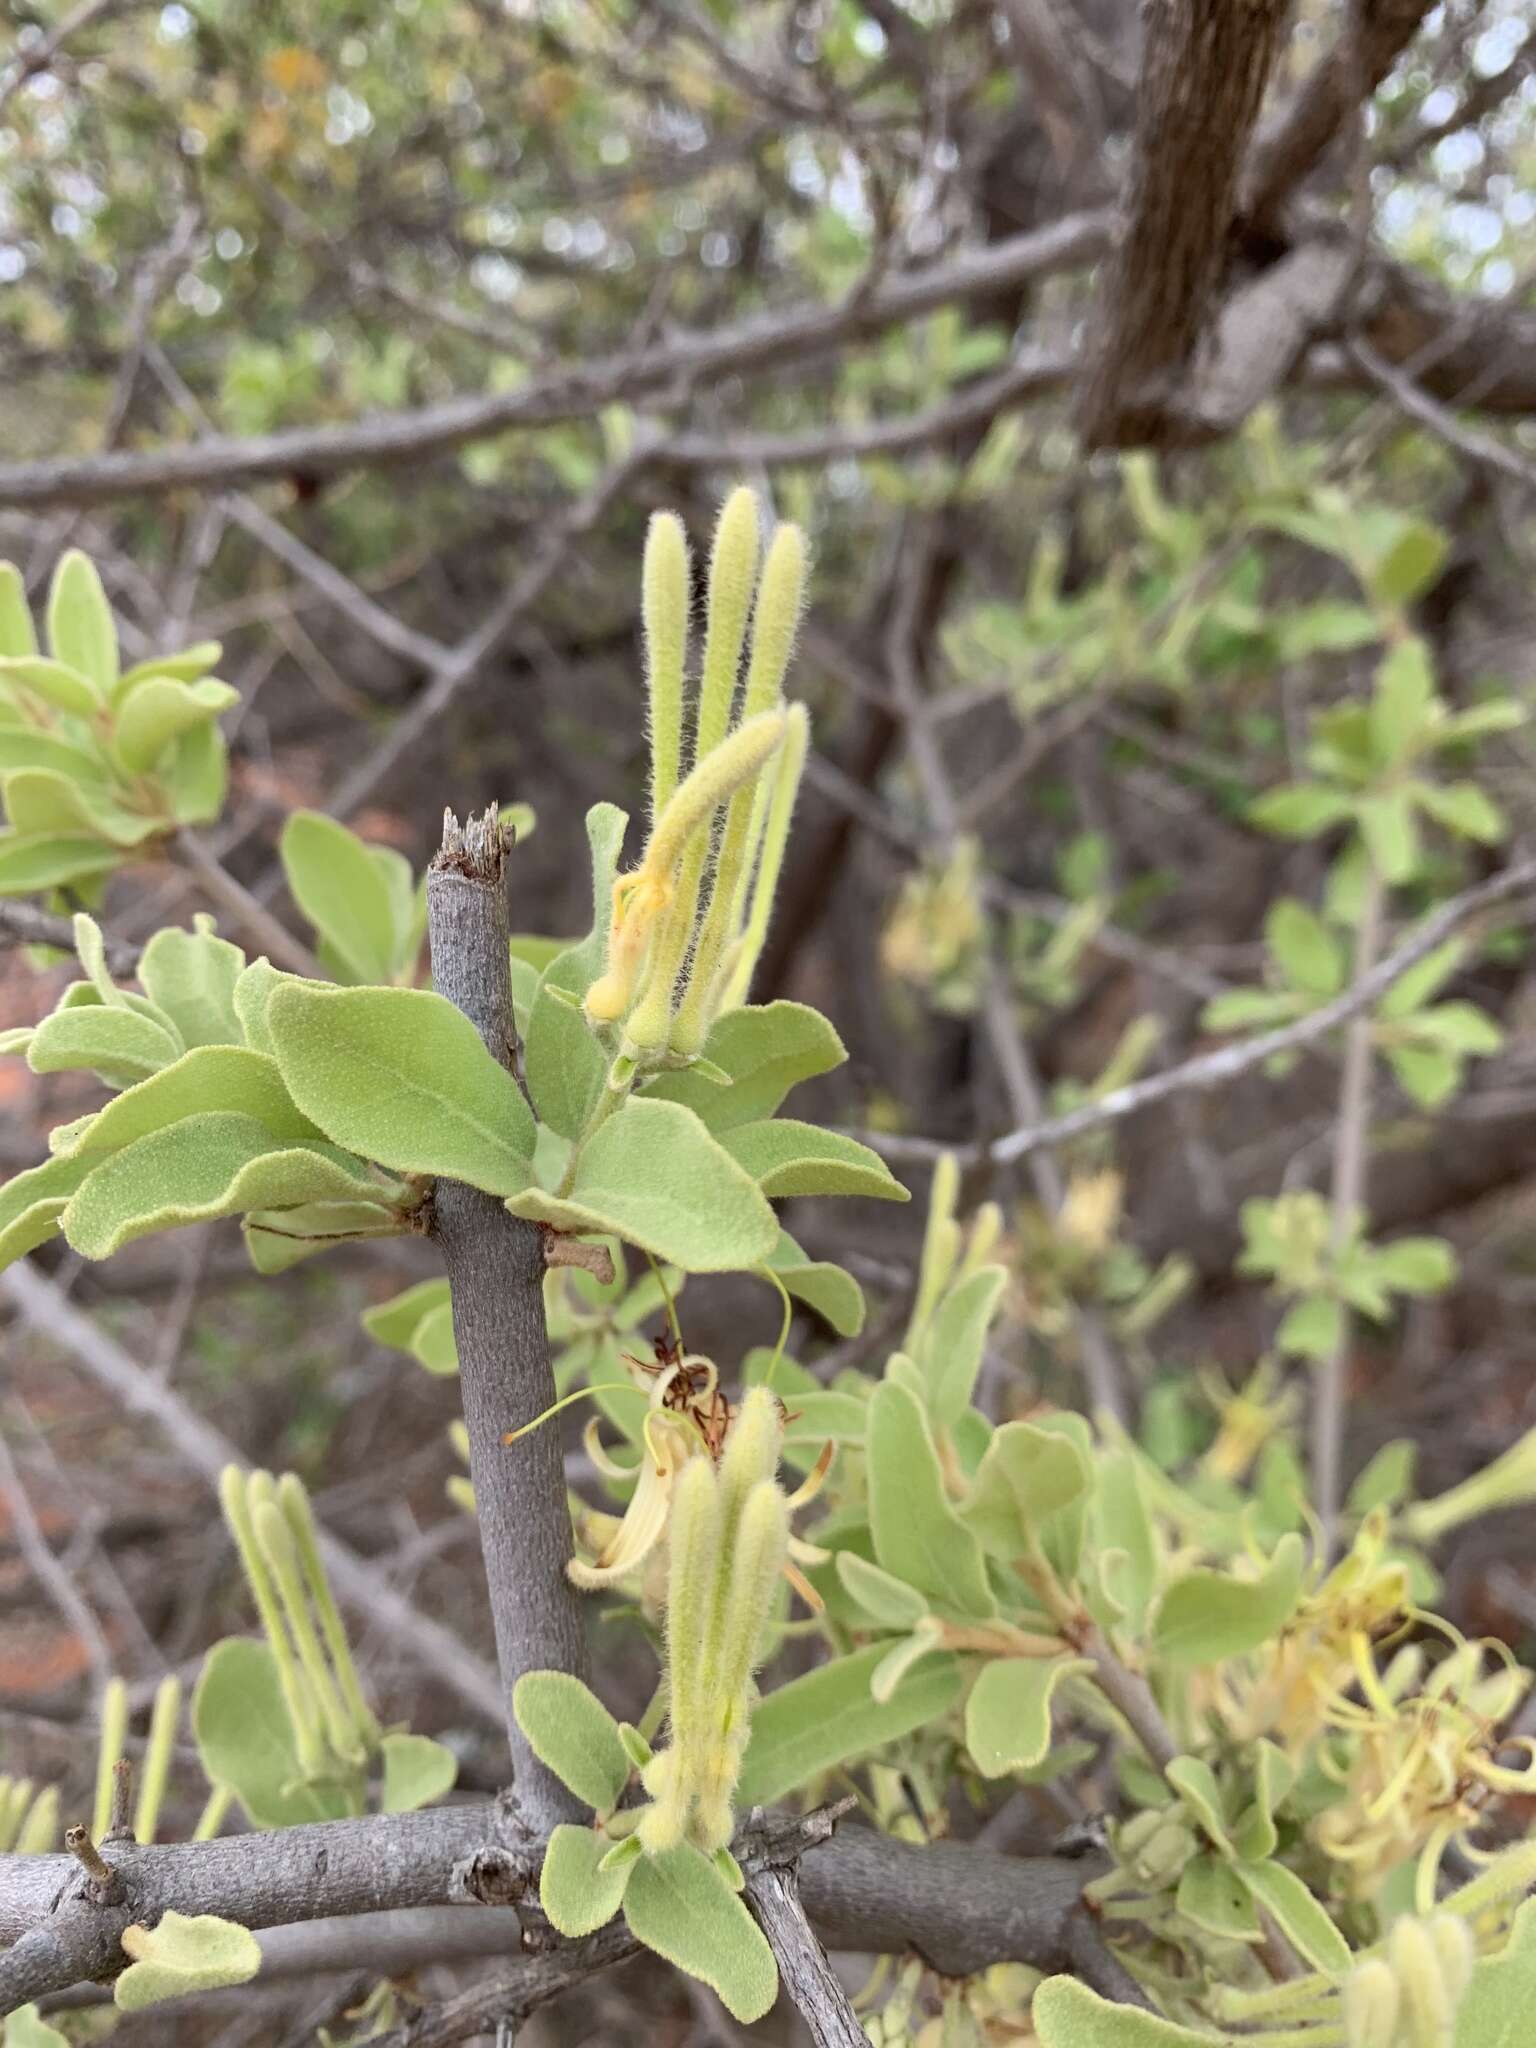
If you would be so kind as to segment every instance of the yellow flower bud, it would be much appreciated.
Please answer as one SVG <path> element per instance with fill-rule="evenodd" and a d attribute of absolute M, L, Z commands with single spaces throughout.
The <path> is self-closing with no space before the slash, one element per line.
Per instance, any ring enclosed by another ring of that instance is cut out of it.
<path fill-rule="evenodd" d="M 688 642 L 689 562 L 687 541 L 681 520 L 671 513 L 658 513 L 650 520 L 642 568 L 642 615 L 645 635 L 651 752 L 651 818 L 653 827 L 677 787 L 680 775 L 684 680 Z"/>
<path fill-rule="evenodd" d="M 732 1009 L 744 1003 L 767 936 L 794 809 L 808 749 L 809 720 L 804 705 L 790 706 L 788 729 L 774 775 L 772 791 L 760 830 L 760 848 L 748 868 L 755 868 L 750 907 L 740 941 L 733 949 L 728 971 L 723 973 L 715 1012 Z"/>
<path fill-rule="evenodd" d="M 706 631 L 698 709 L 694 760 L 698 765 L 720 744 L 728 730 L 751 606 L 759 552 L 759 517 L 756 496 L 749 488 L 739 487 L 726 499 L 717 524 L 712 553 L 707 598 Z"/>
<path fill-rule="evenodd" d="M 1401 2001 L 1397 1980 L 1390 1965 L 1380 1958 L 1370 1958 L 1357 1965 L 1345 1982 L 1343 1993 L 1345 2040 L 1348 2048 L 1395 2048 Z"/>

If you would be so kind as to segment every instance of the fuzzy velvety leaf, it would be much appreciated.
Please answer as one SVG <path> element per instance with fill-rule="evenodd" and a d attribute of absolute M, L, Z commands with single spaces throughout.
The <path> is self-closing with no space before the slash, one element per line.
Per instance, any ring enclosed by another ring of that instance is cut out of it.
<path fill-rule="evenodd" d="M 71 1128 L 70 1140 L 57 1148 L 69 1156 L 118 1150 L 155 1131 L 201 1113 L 222 1112 L 252 1118 L 267 1130 L 275 1141 L 320 1141 L 324 1134 L 293 1105 L 275 1059 L 234 1045 L 206 1045 L 194 1048 L 122 1093 L 90 1119 Z M 61 1014 L 84 1019 L 131 1013 L 81 1010 Z"/>
<path fill-rule="evenodd" d="M 667 1960 L 712 1987 L 736 2020 L 748 2025 L 766 2015 L 776 1999 L 778 1984 L 776 1964 L 766 1938 L 714 1864 L 690 1844 L 660 1854 L 643 1856 L 632 1864 L 624 1898 L 625 1919 L 635 1938 Z"/>
<path fill-rule="evenodd" d="M 721 1132 L 720 1142 L 771 1198 L 822 1195 L 850 1195 L 902 1201 L 910 1200 L 909 1191 L 893 1177 L 883 1161 L 871 1149 L 844 1135 L 791 1119 L 771 1119 L 733 1126 Z"/>
<path fill-rule="evenodd" d="M 81 782 L 50 768 L 23 768 L 7 774 L 4 779 L 4 803 L 11 824 L 18 833 L 38 835 L 84 833 L 123 848 L 134 847 L 163 828 L 163 821 L 124 808 L 106 795 L 105 786 L 94 781 Z"/>
<path fill-rule="evenodd" d="M 930 1411 L 937 1422 L 951 1426 L 970 1403 L 988 1334 L 1008 1276 L 1004 1267 L 986 1264 L 947 1292 L 923 1333 L 918 1362 L 928 1387 Z"/>
<path fill-rule="evenodd" d="M 47 616 L 48 643 L 52 657 L 87 678 L 98 701 L 104 700 L 118 680 L 119 666 L 116 627 L 98 572 L 89 558 L 77 549 L 70 549 L 60 558 L 51 581 Z"/>
<path fill-rule="evenodd" d="M 178 1049 L 173 1039 L 150 1019 L 127 1009 L 95 1004 L 56 1010 L 43 1019 L 33 1032 L 27 1054 L 29 1067 L 38 1074 L 81 1069 L 98 1073 L 116 1087 L 126 1087 L 154 1076 L 177 1059 Z"/>
<path fill-rule="evenodd" d="M 1057 1686 L 1072 1675 L 1092 1668 L 1085 1660 L 1065 1658 L 1046 1659 L 996 1658 L 984 1665 L 967 1702 L 965 1717 L 966 1744 L 979 1771 L 988 1778 L 1031 1768 L 1043 1761 L 1050 1747 L 1052 1699 Z"/>
<path fill-rule="evenodd" d="M 93 717 L 102 707 L 99 695 L 87 676 L 70 665 L 40 656 L 0 658 L 0 688 L 23 692 L 60 711 L 85 719 Z"/>
<path fill-rule="evenodd" d="M 346 1816 L 353 1809 L 339 1786 L 304 1782 L 301 1773 L 276 1667 L 267 1644 L 245 1637 L 217 1642 L 206 1658 L 192 1698 L 192 1724 L 205 1772 L 212 1783 L 231 1789 L 257 1827 L 276 1827 Z"/>
<path fill-rule="evenodd" d="M 122 1936 L 122 1946 L 133 1960 L 114 1983 L 114 2002 L 120 2010 L 134 2012 L 171 1999 L 248 1982 L 259 1972 L 262 1951 L 249 1929 L 211 1915 L 186 1916 L 168 1909 L 152 1931 L 139 1926 L 129 1927 Z"/>
<path fill-rule="evenodd" d="M 381 1809 L 386 1812 L 415 1811 L 447 1793 L 455 1783 L 459 1764 L 453 1752 L 444 1745 L 415 1733 L 397 1732 L 382 1736 L 382 1765 Z"/>
<path fill-rule="evenodd" d="M 790 1090 L 800 1082 L 835 1069 L 847 1059 L 846 1048 L 828 1020 L 809 1006 L 782 1000 L 763 1006 L 750 1006 L 727 1012 L 713 1024 L 703 1049 L 703 1058 L 731 1078 L 727 1086 L 689 1070 L 661 1074 L 646 1086 L 646 1097 L 680 1102 L 695 1111 L 708 1128 L 717 1131 L 773 1116 Z"/>
<path fill-rule="evenodd" d="M 34 835 L 0 831 L 0 895 L 32 894 L 104 873 L 118 865 L 122 853 L 98 838 L 77 832 Z"/>
<path fill-rule="evenodd" d="M 273 990 L 264 1015 L 284 1077 L 296 1102 L 335 1142 L 398 1171 L 448 1176 L 500 1195 L 514 1194 L 530 1181 L 534 1123 L 516 1080 L 489 1054 L 472 1024 L 444 997 L 426 991 L 386 988 L 328 989 L 295 980 Z"/>
<path fill-rule="evenodd" d="M 69 1202 L 60 1224 L 72 1247 L 84 1257 L 103 1260 L 136 1239 L 163 1230 L 251 1210 L 281 1208 L 316 1200 L 358 1199 L 377 1187 L 355 1160 L 331 1145 L 286 1144 L 250 1117 L 226 1113 L 204 1113 L 159 1129 L 102 1158 Z"/>
<path fill-rule="evenodd" d="M 1508 1941 L 1498 1954 L 1480 1958 L 1456 2014 L 1454 2048 L 1523 2048 L 1530 2038 L 1532 2014 L 1536 2007 L 1536 1901 L 1526 1901 L 1516 1913 Z"/>
<path fill-rule="evenodd" d="M 391 1348 L 409 1352 L 418 1327 L 430 1312 L 448 1306 L 450 1301 L 449 1283 L 445 1276 L 419 1282 L 387 1300 L 362 1312 L 361 1320 L 364 1328 L 377 1342 Z"/>
<path fill-rule="evenodd" d="M 146 946 L 138 966 L 138 979 L 147 996 L 172 1018 L 188 1047 L 244 1044 L 244 1034 L 234 1002 L 234 990 L 246 964 L 242 950 L 204 927 L 190 932 L 172 926 L 155 933 Z"/>
<path fill-rule="evenodd" d="M 279 850 L 290 894 L 345 969 L 344 979 L 355 984 L 389 983 L 394 975 L 403 935 L 397 931 L 394 899 L 384 873 L 369 847 L 337 820 L 313 811 L 294 811 L 284 825 Z"/>
<path fill-rule="evenodd" d="M 838 1335 L 847 1338 L 860 1334 L 866 1315 L 865 1299 L 859 1283 L 843 1268 L 831 1262 L 811 1260 L 789 1234 L 781 1231 L 779 1240 L 766 1264 L 777 1274 L 792 1297 L 803 1302 L 826 1321 Z"/>
<path fill-rule="evenodd" d="M 19 568 L 8 560 L 0 563 L 0 658 L 11 659 L 33 655 L 38 651 L 25 580 Z"/>
<path fill-rule="evenodd" d="M 397 1235 L 405 1228 L 397 1211 L 379 1203 L 358 1201 L 300 1203 L 280 1210 L 250 1212 L 241 1223 L 252 1265 L 261 1274 L 276 1274 L 343 1241 Z"/>
<path fill-rule="evenodd" d="M 94 1162 L 55 1158 L 9 1178 L 0 1188 L 0 1270 L 58 1234 L 60 1215 Z"/>
<path fill-rule="evenodd" d="M 593 871 L 593 924 L 587 936 L 558 955 L 546 968 L 529 1014 L 524 1050 L 525 1072 L 539 1119 L 563 1137 L 574 1138 L 584 1129 L 605 1085 L 609 1059 L 581 1013 L 580 998 L 603 971 L 617 862 L 628 817 L 606 802 L 592 807 L 586 821 Z M 576 1000 L 563 1002 L 556 991 Z"/>
<path fill-rule="evenodd" d="M 1009 1423 L 995 1431 L 982 1458 L 971 1492 L 962 1511 L 966 1524 L 989 1553 L 1007 1559 L 1018 1557 L 1028 1546 L 1029 1534 L 1038 1532 L 1051 1517 L 1083 1496 L 1089 1485 L 1089 1470 L 1079 1447 L 1067 1437 L 1023 1421 Z"/>
<path fill-rule="evenodd" d="M 969 1616 L 989 1616 L 996 1611 L 978 1539 L 950 1504 L 927 1421 L 915 1397 L 905 1388 L 888 1379 L 876 1389 L 869 1406 L 868 1471 L 870 1518 L 877 1559 L 885 1571 L 928 1595 L 939 1610 Z"/>
<path fill-rule="evenodd" d="M 587 1686 L 571 1675 L 554 1671 L 525 1672 L 513 1689 L 513 1708 L 520 1728 L 539 1759 L 560 1778 L 572 1793 L 601 1815 L 615 1809 L 630 1775 L 630 1765 L 620 1737 L 617 1722 Z"/>
<path fill-rule="evenodd" d="M 1251 1895 L 1232 1866 L 1223 1856 L 1207 1852 L 1192 1859 L 1181 1874 L 1176 1897 L 1178 1911 L 1195 1926 L 1220 1940 L 1256 1941 L 1262 1932 Z"/>
<path fill-rule="evenodd" d="M 961 1675 L 955 1659 L 948 1654 L 928 1658 L 907 1674 L 886 1699 L 877 1701 L 871 1693 L 872 1678 L 887 1651 L 880 1643 L 829 1662 L 767 1694 L 755 1708 L 736 1796 L 742 1806 L 776 1802 L 835 1768 L 864 1757 L 946 1713 L 961 1692 Z"/>
<path fill-rule="evenodd" d="M 1235 1866 L 1257 1903 L 1271 1914 L 1298 1952 L 1318 1969 L 1337 1976 L 1348 1970 L 1352 1961 L 1350 1949 L 1322 1904 L 1295 1873 L 1282 1864 L 1267 1862 Z"/>
<path fill-rule="evenodd" d="M 1106 2000 L 1073 1977 L 1059 1976 L 1047 1979 L 1035 1993 L 1031 2008 L 1031 2019 L 1042 2048 L 1223 2048 L 1230 2037 L 1216 2037 L 1207 2032 L 1196 2032 L 1130 2006 Z"/>
<path fill-rule="evenodd" d="M 835 1564 L 839 1579 L 851 1599 L 880 1626 L 895 1629 L 909 1629 L 926 1618 L 930 1611 L 930 1602 L 922 1593 L 852 1551 L 843 1550 L 836 1553 Z"/>
<path fill-rule="evenodd" d="M 1254 1650 L 1282 1627 L 1296 1607 L 1303 1573 L 1303 1545 L 1294 1533 L 1281 1539 L 1266 1570 L 1256 1578 L 1245 1579 L 1206 1569 L 1193 1570 L 1170 1586 L 1164 1595 L 1153 1629 L 1152 1641 L 1157 1654 L 1176 1668 L 1213 1663 Z"/>
<path fill-rule="evenodd" d="M 690 1111 L 677 1104 L 632 1098 L 607 1120 L 583 1146 L 570 1194 L 560 1198 L 531 1187 L 507 1203 L 513 1213 L 569 1231 L 611 1233 L 691 1273 L 747 1269 L 768 1257 L 778 1237 L 778 1222 L 755 1183 Z"/>
<path fill-rule="evenodd" d="M 179 735 L 198 725 L 208 723 L 239 700 L 237 691 L 212 677 L 188 684 L 162 675 L 145 681 L 130 694 L 114 722 L 113 747 L 119 762 L 132 774 L 148 773 Z"/>
<path fill-rule="evenodd" d="M 540 1904 L 551 1923 L 563 1935 L 573 1940 L 596 1931 L 612 1919 L 622 1903 L 630 1872 L 628 1865 L 602 1870 L 599 1866 L 613 1846 L 608 1837 L 585 1826 L 562 1824 L 553 1829 L 540 1875 Z"/>

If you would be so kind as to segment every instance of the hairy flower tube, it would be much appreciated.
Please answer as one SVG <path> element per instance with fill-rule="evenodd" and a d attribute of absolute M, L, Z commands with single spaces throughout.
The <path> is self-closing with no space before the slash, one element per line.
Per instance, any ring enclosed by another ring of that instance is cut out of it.
<path fill-rule="evenodd" d="M 743 488 L 727 498 L 717 526 L 708 583 L 704 648 L 691 725 L 691 763 L 685 771 L 689 574 L 686 540 L 674 515 L 657 514 L 648 536 L 642 577 L 651 754 L 651 830 L 640 864 L 616 881 L 604 972 L 586 992 L 585 1013 L 594 1030 L 614 1033 L 624 1071 L 687 1063 L 699 1056 L 714 1016 L 744 994 L 743 958 L 760 950 L 804 752 L 804 713 L 791 720 L 780 699 L 804 594 L 807 550 L 799 528 L 781 525 L 773 534 L 759 580 L 759 514 L 754 495 Z M 785 762 L 795 761 L 786 789 Z"/>
<path fill-rule="evenodd" d="M 1424 1920 L 1406 1914 L 1393 1924 L 1384 1952 L 1362 1960 L 1344 1981 L 1342 2002 L 1346 2048 L 1452 2048 L 1458 2006 L 1471 1980 L 1476 1950 L 1467 1922 L 1448 1912 Z"/>

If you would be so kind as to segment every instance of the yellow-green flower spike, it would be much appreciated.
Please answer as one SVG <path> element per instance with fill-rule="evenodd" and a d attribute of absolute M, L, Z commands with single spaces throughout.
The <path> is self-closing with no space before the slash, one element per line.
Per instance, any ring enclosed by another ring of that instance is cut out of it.
<path fill-rule="evenodd" d="M 774 780 L 761 831 L 761 846 L 756 858 L 750 908 L 741 938 L 734 944 L 722 969 L 722 990 L 716 1005 L 717 1012 L 738 1007 L 746 1000 L 753 974 L 767 937 L 793 813 L 808 750 L 809 716 L 803 703 L 788 708 L 784 742 L 774 770 Z"/>
<path fill-rule="evenodd" d="M 801 527 L 789 523 L 778 525 L 767 553 L 753 613 L 751 649 L 742 717 L 748 718 L 777 703 L 792 655 L 804 601 L 807 572 L 807 542 Z"/>
<path fill-rule="evenodd" d="M 651 753 L 650 815 L 653 827 L 676 790 L 681 776 L 682 718 L 688 635 L 689 591 L 689 555 L 684 527 L 675 514 L 663 512 L 653 515 L 648 530 L 642 569 L 642 614 L 645 638 Z"/>
<path fill-rule="evenodd" d="M 710 900 L 690 968 L 688 986 L 670 1036 L 670 1049 L 683 1059 L 699 1054 L 717 1007 L 721 964 L 733 939 L 742 884 L 747 871 L 757 790 L 742 788 L 732 799 L 721 840 Z M 743 710 L 748 720 L 776 703 L 790 659 L 804 595 L 806 567 L 806 543 L 800 529 L 786 524 L 777 530 L 767 556 L 753 617 L 752 647 Z"/>
<path fill-rule="evenodd" d="M 716 1581 L 722 1537 L 720 1488 L 709 1456 L 691 1457 L 678 1479 L 672 1501 L 666 1627 L 668 1652 L 670 1745 L 647 1765 L 642 1779 L 654 1802 L 639 1826 L 642 1843 L 652 1854 L 677 1845 L 683 1839 L 693 1801 L 690 1776 L 707 1736 L 706 1702 L 712 1662 L 711 1641 Z"/>
<path fill-rule="evenodd" d="M 697 766 L 723 740 L 729 727 L 756 578 L 760 543 L 758 506 L 754 492 L 742 486 L 730 494 L 722 508 L 714 537 L 708 584 L 705 638 L 698 703 L 694 759 Z"/>
<path fill-rule="evenodd" d="M 660 820 L 639 872 L 648 878 L 677 874 L 669 909 L 652 946 L 644 984 L 625 1028 L 623 1051 L 637 1057 L 658 1053 L 668 1042 L 676 986 L 693 942 L 701 884 L 709 849 L 710 825 L 716 810 L 759 774 L 786 734 L 788 716 L 781 709 L 761 714 L 740 727 L 690 772 Z"/>
<path fill-rule="evenodd" d="M 314 1627 L 301 1571 L 298 1548 L 291 1528 L 275 1498 L 258 1499 L 251 1512 L 256 1539 L 277 1585 L 300 1658 L 301 1667 L 318 1702 L 327 1741 L 336 1758 L 360 1762 L 354 1731 Z"/>
<path fill-rule="evenodd" d="M 272 1484 L 269 1474 L 245 1474 L 236 1464 L 225 1467 L 219 1483 L 220 1500 L 272 1655 L 301 1766 L 308 1773 L 318 1772 L 324 1758 L 314 1703 L 296 1658 L 271 1575 L 255 1533 L 252 1517 L 253 1498 L 262 1498 L 261 1478 Z"/>
<path fill-rule="evenodd" d="M 173 1673 L 163 1678 L 155 1693 L 145 1754 L 141 1765 L 139 1789 L 133 1824 L 134 1840 L 141 1845 L 154 1841 L 169 1774 L 182 1698 L 181 1680 Z"/>
<path fill-rule="evenodd" d="M 363 1693 L 344 1626 L 320 1556 L 317 1533 L 307 1490 L 296 1474 L 288 1473 L 278 1482 L 277 1500 L 293 1534 L 311 1601 L 320 1622 L 331 1662 L 360 1747 L 370 1751 L 377 1747 L 383 1732 Z"/>
<path fill-rule="evenodd" d="M 1386 1961 L 1378 1957 L 1367 1959 L 1358 1964 L 1345 1981 L 1342 1998 L 1346 2048 L 1393 2048 L 1398 2038 L 1398 2023 L 1401 2012 L 1401 1996 L 1394 1972 Z"/>
<path fill-rule="evenodd" d="M 99 1710 L 100 1723 L 92 1837 L 99 1843 L 109 1828 L 114 1787 L 114 1766 L 124 1754 L 128 1717 L 127 1687 L 122 1679 L 114 1677 L 109 1679 L 102 1692 Z"/>
<path fill-rule="evenodd" d="M 32 1804 L 23 1821 L 14 1842 L 15 1853 L 19 1855 L 47 1854 L 57 1847 L 59 1829 L 60 1799 L 57 1787 L 49 1786 L 43 1791 Z"/>

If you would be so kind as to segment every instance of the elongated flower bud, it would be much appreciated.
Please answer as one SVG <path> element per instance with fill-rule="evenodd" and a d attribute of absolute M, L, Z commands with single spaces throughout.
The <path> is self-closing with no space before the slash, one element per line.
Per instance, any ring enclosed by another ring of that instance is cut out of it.
<path fill-rule="evenodd" d="M 1380 1958 L 1368 1958 L 1356 1966 L 1345 1982 L 1342 1992 L 1346 2048 L 1395 2048 L 1402 1999 L 1391 1964 Z"/>
<path fill-rule="evenodd" d="M 688 643 L 689 563 L 687 541 L 682 522 L 672 513 L 657 513 L 649 523 L 642 573 L 642 614 L 645 634 L 651 753 L 651 820 L 654 827 L 680 781 L 684 683 Z"/>
<path fill-rule="evenodd" d="M 761 830 L 761 845 L 756 857 L 750 908 L 740 940 L 735 944 L 716 1007 L 718 1011 L 738 1007 L 746 1000 L 753 974 L 766 941 L 797 795 L 808 751 L 809 719 L 805 707 L 799 703 L 788 708 L 788 727 L 775 771 L 772 791 Z"/>
<path fill-rule="evenodd" d="M 686 1059 L 699 1054 L 715 1013 L 721 964 L 734 937 L 739 895 L 749 856 L 757 790 L 742 788 L 733 795 L 722 836 L 709 904 L 696 946 L 687 989 L 671 1034 L 671 1051 Z M 776 704 L 790 657 L 804 594 L 806 555 L 804 536 L 796 526 L 780 526 L 768 553 L 753 620 L 752 650 L 744 701 L 744 718 L 749 719 Z"/>
<path fill-rule="evenodd" d="M 326 1738 L 335 1757 L 361 1762 L 361 1748 L 316 1633 L 300 1566 L 298 1546 L 289 1523 L 275 1499 L 260 1499 L 251 1512 L 255 1535 L 274 1578 L 299 1655 L 301 1666 L 320 1708 Z"/>
<path fill-rule="evenodd" d="M 759 550 L 759 512 L 754 492 L 741 486 L 726 499 L 718 520 L 712 550 L 707 596 L 705 645 L 702 664 L 694 759 L 697 766 L 721 743 L 729 727 L 756 578 Z"/>
<path fill-rule="evenodd" d="M 233 1463 L 222 1471 L 219 1486 L 220 1500 L 271 1651 L 294 1738 L 296 1754 L 304 1771 L 316 1774 L 323 1763 L 323 1748 L 315 1701 L 296 1657 L 272 1573 L 256 1533 L 253 1517 L 255 1506 L 272 1499 L 272 1476 L 261 1471 L 247 1475 Z"/>

